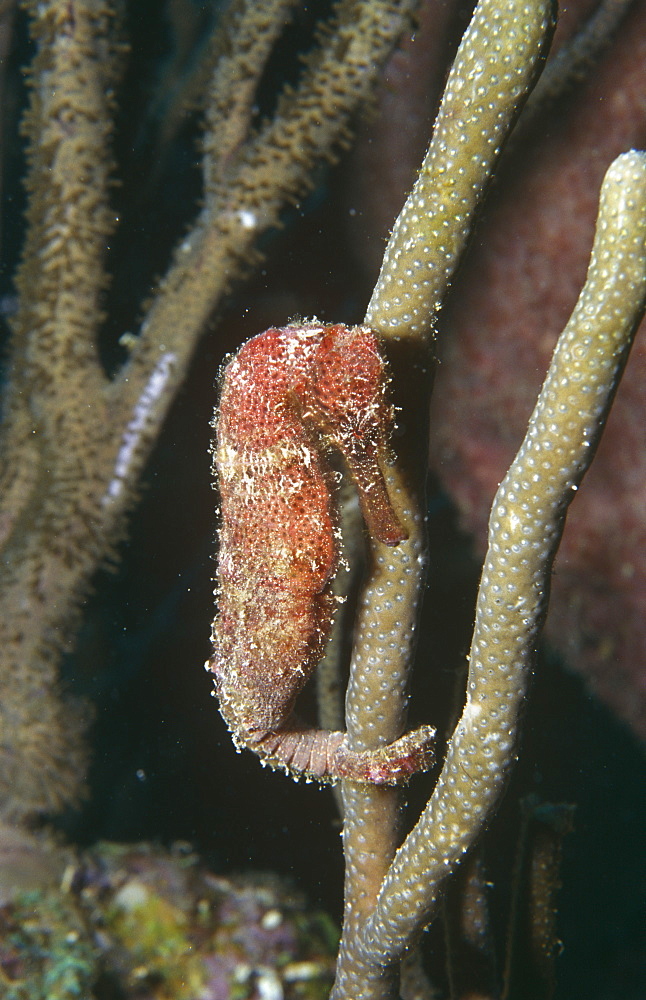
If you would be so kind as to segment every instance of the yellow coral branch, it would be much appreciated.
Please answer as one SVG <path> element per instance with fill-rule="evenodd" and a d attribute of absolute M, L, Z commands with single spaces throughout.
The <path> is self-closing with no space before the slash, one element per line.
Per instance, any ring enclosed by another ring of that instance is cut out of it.
<path fill-rule="evenodd" d="M 382 334 L 402 396 L 403 422 L 409 430 L 408 456 L 398 456 L 397 468 L 389 469 L 389 490 L 398 516 L 409 532 L 409 539 L 390 552 L 378 544 L 372 545 L 370 573 L 359 609 L 354 653 L 346 703 L 346 723 L 352 749 L 374 747 L 399 737 L 405 722 L 408 674 L 411 667 L 420 595 L 424 582 L 425 546 L 422 497 L 424 488 L 428 397 L 430 390 L 429 334 L 468 239 L 474 216 L 505 139 L 538 72 L 553 25 L 551 0 L 530 4 L 520 0 L 503 6 L 495 0 L 482 0 L 460 46 L 448 80 L 428 152 L 415 185 L 394 226 L 377 283 L 366 314 L 366 321 Z M 344 787 L 346 878 L 344 929 L 335 997 L 351 995 L 368 970 L 357 952 L 362 923 L 371 909 L 398 843 L 398 792 L 348 786 Z M 374 997 L 391 997 L 396 977 L 393 968 L 378 967 Z"/>
<path fill-rule="evenodd" d="M 60 694 L 56 667 L 92 575 L 123 533 L 126 514 L 136 499 L 140 474 L 200 337 L 228 289 L 258 259 L 253 247 L 260 234 L 279 222 L 283 206 L 311 187 L 313 168 L 331 158 L 347 136 L 350 119 L 369 94 L 383 63 L 403 26 L 412 0 L 340 1 L 328 32 L 321 36 L 298 87 L 280 100 L 277 113 L 254 134 L 249 129 L 249 93 L 231 109 L 236 140 L 226 142 L 227 169 L 217 200 L 210 195 L 216 161 L 210 152 L 204 207 L 156 291 L 128 359 L 112 381 L 103 372 L 96 347 L 106 278 L 103 257 L 113 222 L 109 206 L 111 121 L 115 47 L 108 37 L 113 6 L 86 0 L 31 0 L 27 4 L 38 52 L 31 73 L 31 103 L 27 121 L 30 158 L 28 232 L 18 283 L 21 304 L 14 324 L 0 456 L 2 571 L 0 575 L 0 815 L 16 819 L 59 808 L 77 798 L 85 775 L 81 717 Z M 267 52 L 284 24 L 284 5 L 247 5 L 246 27 L 263 35 L 253 50 Z M 248 43 L 234 31 L 229 34 L 230 67 L 246 67 Z M 214 95 L 230 95 L 234 86 L 222 67 Z M 216 129 L 217 107 L 207 128 Z M 355 19 L 363 34 L 355 39 Z"/>
<path fill-rule="evenodd" d="M 400 850 L 380 892 L 375 912 L 366 925 L 363 944 L 365 958 L 386 965 L 401 954 L 431 915 L 442 882 L 471 845 L 498 798 L 515 757 L 515 740 L 519 714 L 535 662 L 537 641 L 547 610 L 551 569 L 564 527 L 566 512 L 590 464 L 646 302 L 646 154 L 633 152 L 621 155 L 609 169 L 602 188 L 594 245 L 586 282 L 570 320 L 559 341 L 522 445 L 494 500 L 489 527 L 489 543 L 477 603 L 476 621 L 470 654 L 466 705 L 450 741 L 441 775 L 427 808 Z"/>
<path fill-rule="evenodd" d="M 395 224 L 364 321 L 387 337 L 423 337 L 428 335 L 466 245 L 473 219 L 506 137 L 538 73 L 552 34 L 554 13 L 552 0 L 530 3 L 480 1 L 458 51 L 447 82 L 428 151 L 414 187 Z"/>

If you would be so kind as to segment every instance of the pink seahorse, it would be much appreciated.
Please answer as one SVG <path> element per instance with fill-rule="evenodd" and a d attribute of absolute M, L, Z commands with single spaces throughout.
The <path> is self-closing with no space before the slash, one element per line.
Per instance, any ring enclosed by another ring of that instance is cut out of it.
<path fill-rule="evenodd" d="M 385 457 L 394 414 L 386 399 L 386 372 L 375 334 L 367 327 L 326 326 L 311 322 L 270 329 L 248 341 L 226 367 L 219 407 L 215 420 L 214 462 L 221 498 L 220 548 L 216 591 L 219 609 L 213 627 L 214 654 L 205 666 L 213 673 L 221 711 L 237 746 L 249 747 L 270 765 L 323 780 L 343 777 L 377 783 L 394 783 L 429 765 L 432 730 L 425 726 L 378 750 L 359 753 L 348 749 L 345 733 L 306 728 L 293 713 L 294 702 L 323 653 L 333 619 L 334 599 L 331 586 L 338 563 L 338 521 L 331 482 L 333 475 L 326 453 L 331 446 L 341 453 L 355 482 L 363 515 L 372 537 L 392 547 L 407 538 L 392 509 L 380 465 Z"/>

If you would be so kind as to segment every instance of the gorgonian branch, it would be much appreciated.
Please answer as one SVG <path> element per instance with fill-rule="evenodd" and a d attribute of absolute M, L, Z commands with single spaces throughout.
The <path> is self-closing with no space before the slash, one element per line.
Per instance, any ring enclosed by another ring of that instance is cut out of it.
<path fill-rule="evenodd" d="M 213 71 L 206 125 L 204 206 L 155 290 L 138 334 L 122 339 L 129 356 L 113 379 L 101 367 L 98 344 L 106 276 L 104 253 L 115 219 L 110 210 L 112 104 L 119 49 L 111 37 L 113 5 L 82 0 L 29 0 L 26 5 L 36 48 L 30 83 L 27 238 L 18 278 L 20 302 L 13 328 L 1 453 L 0 542 L 3 551 L 0 584 L 0 673 L 4 695 L 0 709 L 0 815 L 17 820 L 60 808 L 78 798 L 84 779 L 83 724 L 58 689 L 57 666 L 93 574 L 123 537 L 126 516 L 137 499 L 140 476 L 200 338 L 227 290 L 259 260 L 255 246 L 260 235 L 279 223 L 283 209 L 312 187 L 314 168 L 333 159 L 349 134 L 352 118 L 369 97 L 383 63 L 406 24 L 412 0 L 339 0 L 326 31 L 320 31 L 299 84 L 282 95 L 275 113 L 255 128 L 250 95 L 258 85 L 267 55 L 283 29 L 288 3 L 239 4 L 214 47 L 223 60 Z M 212 148 L 222 140 L 222 162 Z"/>
<path fill-rule="evenodd" d="M 351 747 L 377 746 L 394 738 L 404 727 L 409 672 L 411 668 L 417 615 L 424 578 L 425 548 L 422 501 L 426 471 L 427 414 L 434 321 L 467 242 L 475 214 L 504 142 L 538 73 L 553 28 L 552 2 L 506 4 L 481 1 L 459 48 L 440 107 L 431 143 L 414 187 L 395 224 L 365 319 L 381 334 L 402 396 L 402 421 L 409 433 L 408 452 L 390 472 L 390 491 L 396 511 L 406 525 L 410 537 L 391 553 L 376 543 L 372 546 L 370 571 L 359 607 L 355 647 L 346 704 L 347 726 Z M 345 918 L 335 997 L 353 996 L 368 971 L 359 953 L 359 936 L 398 844 L 398 793 L 348 785 L 344 789 L 344 847 L 346 858 Z M 376 963 L 371 996 L 388 998 L 396 990 L 396 971 Z"/>
<path fill-rule="evenodd" d="M 547 613 L 551 567 L 562 536 L 567 510 L 592 460 L 646 302 L 646 154 L 634 152 L 621 155 L 609 169 L 602 187 L 596 233 L 587 279 L 569 323 L 561 335 L 523 443 L 494 500 L 489 527 L 489 543 L 477 602 L 476 621 L 470 653 L 466 705 L 451 739 L 437 786 L 420 820 L 399 851 L 380 891 L 375 910 L 364 927 L 360 947 L 366 963 L 386 966 L 398 958 L 417 936 L 434 910 L 443 881 L 473 843 L 500 796 L 515 757 L 518 719 L 535 663 L 539 635 Z"/>

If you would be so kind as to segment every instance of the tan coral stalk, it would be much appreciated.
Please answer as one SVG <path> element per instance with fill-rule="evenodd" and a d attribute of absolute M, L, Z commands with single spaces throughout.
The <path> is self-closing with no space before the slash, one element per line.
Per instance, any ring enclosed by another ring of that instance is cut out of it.
<path fill-rule="evenodd" d="M 428 150 L 416 182 L 396 222 L 386 250 L 379 278 L 366 312 L 365 322 L 388 338 L 423 337 L 429 333 L 464 250 L 474 218 L 504 142 L 539 71 L 554 27 L 553 0 L 511 0 L 505 4 L 495 0 L 481 0 L 461 43 L 446 86 Z"/>
<path fill-rule="evenodd" d="M 174 255 L 168 272 L 151 294 L 151 303 L 137 336 L 122 338 L 130 355 L 112 380 L 101 366 L 97 343 L 106 273 L 102 262 L 114 220 L 109 206 L 111 106 L 117 51 L 109 32 L 113 4 L 74 0 L 25 0 L 38 53 L 30 72 L 28 233 L 18 280 L 20 303 L 14 325 L 0 448 L 0 817 L 17 821 L 64 807 L 75 801 L 84 785 L 83 721 L 59 690 L 57 667 L 92 577 L 124 531 L 125 516 L 137 499 L 140 475 L 199 340 L 227 290 L 257 259 L 254 248 L 259 236 L 278 223 L 285 204 L 297 200 L 312 184 L 313 168 L 331 159 L 347 138 L 353 113 L 368 99 L 381 66 L 406 23 L 413 0 L 340 0 L 313 50 L 298 86 L 282 94 L 276 112 L 255 129 L 250 110 L 268 52 L 282 29 L 289 3 L 239 3 L 213 49 L 228 53 L 226 63 L 212 69 L 214 111 L 208 118 L 204 147 L 204 208 Z M 216 162 L 212 137 L 226 106 L 230 115 L 221 152 L 227 163 Z M 244 95 L 236 90 L 240 78 L 247 77 Z M 257 62 L 249 66 L 250 44 Z"/>
<path fill-rule="evenodd" d="M 494 0 L 482 0 L 462 41 L 448 80 L 429 149 L 416 183 L 394 227 L 365 320 L 380 333 L 395 375 L 394 384 L 402 386 L 402 423 L 409 429 L 408 455 L 400 454 L 388 484 L 395 511 L 409 533 L 409 539 L 390 551 L 375 542 L 372 547 L 372 566 L 358 612 L 356 639 L 346 703 L 346 722 L 352 748 L 364 750 L 397 739 L 405 725 L 407 679 L 412 660 L 417 613 L 424 576 L 425 552 L 423 504 L 430 355 L 429 347 L 435 318 L 467 242 L 475 212 L 506 137 L 537 74 L 553 27 L 551 0 L 530 4 L 517 0 L 504 6 Z M 357 934 L 372 905 L 398 843 L 399 800 L 395 791 L 358 788 L 348 783 L 344 786 L 344 849 L 346 856 L 345 919 L 335 997 L 350 997 L 367 969 L 357 955 Z M 370 997 L 390 997 L 395 987 L 395 972 L 373 966 L 376 977 Z"/>
<path fill-rule="evenodd" d="M 646 301 L 646 154 L 632 152 L 619 157 L 607 172 L 602 189 L 594 246 L 586 283 L 570 320 L 560 338 L 525 439 L 494 500 L 489 528 L 489 544 L 478 597 L 476 622 L 470 655 L 466 705 L 450 742 L 438 784 L 418 824 L 402 846 L 380 892 L 376 910 L 366 926 L 362 944 L 367 960 L 388 964 L 408 946 L 432 913 L 443 881 L 474 840 L 499 797 L 514 759 L 518 717 L 535 663 L 538 637 L 547 612 L 551 568 L 563 531 L 567 509 L 592 459 Z"/>

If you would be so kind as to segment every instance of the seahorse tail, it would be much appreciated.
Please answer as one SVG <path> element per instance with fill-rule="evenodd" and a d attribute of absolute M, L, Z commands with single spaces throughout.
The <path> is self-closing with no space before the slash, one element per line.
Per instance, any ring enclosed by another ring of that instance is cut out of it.
<path fill-rule="evenodd" d="M 257 740 L 247 739 L 245 744 L 257 753 L 263 764 L 286 771 L 296 778 L 303 776 L 310 779 L 332 782 L 341 779 L 381 785 L 392 785 L 405 782 L 415 773 L 427 770 L 433 761 L 431 747 L 436 730 L 426 725 L 405 735 L 393 743 L 375 750 L 353 751 L 348 748 L 346 733 L 296 727 L 260 736 Z"/>

